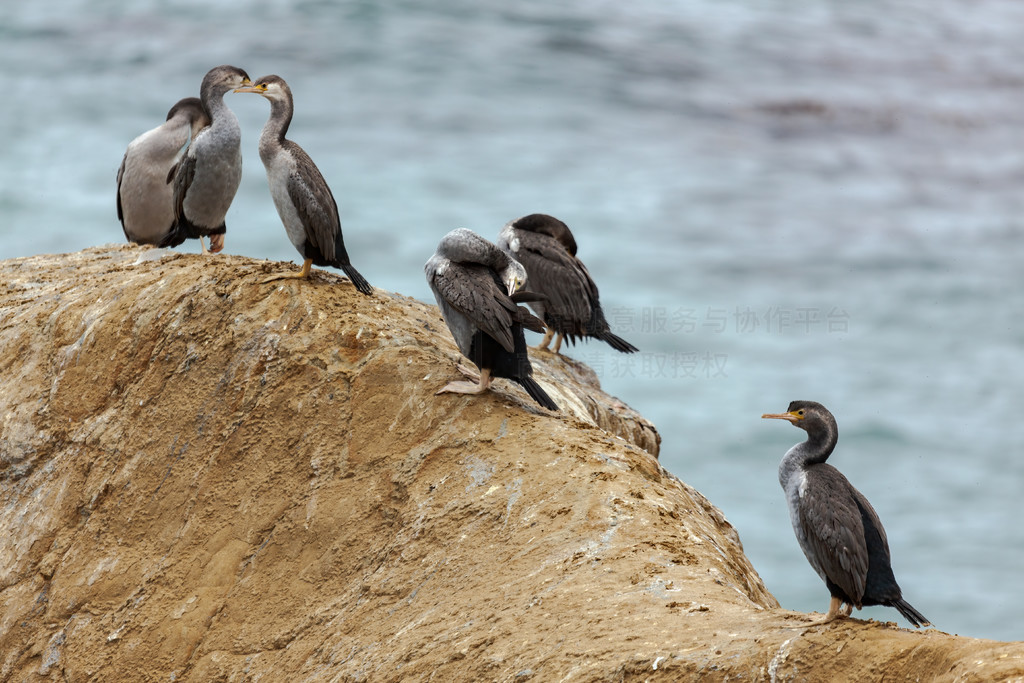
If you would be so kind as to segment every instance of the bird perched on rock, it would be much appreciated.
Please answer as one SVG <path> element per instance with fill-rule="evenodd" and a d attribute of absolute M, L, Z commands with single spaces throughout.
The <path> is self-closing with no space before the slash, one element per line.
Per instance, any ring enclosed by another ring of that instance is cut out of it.
<path fill-rule="evenodd" d="M 564 337 L 575 343 L 576 338 L 592 337 L 604 341 L 620 352 L 631 353 L 638 351 L 636 347 L 611 332 L 600 304 L 597 287 L 583 263 L 576 257 L 577 247 L 574 237 L 566 224 L 557 218 L 544 214 L 532 214 L 509 222 L 500 232 L 497 244 L 522 263 L 526 270 L 531 290 L 543 295 L 544 299 L 531 302 L 531 306 L 547 327 L 544 337 L 538 348 L 545 350 L 555 334 L 554 353 L 558 353 Z"/>
<path fill-rule="evenodd" d="M 799 544 L 812 567 L 825 582 L 832 596 L 828 613 L 822 623 L 850 615 L 854 607 L 877 605 L 894 607 L 915 627 L 931 625 L 927 619 L 904 599 L 892 571 L 886 534 L 876 513 L 866 498 L 835 468 L 825 462 L 834 449 L 838 438 L 837 424 L 832 414 L 820 403 L 809 401 L 792 401 L 786 413 L 761 415 L 765 418 L 785 420 L 809 433 L 807 440 L 792 447 L 784 456 L 779 467 L 779 479 L 786 496 L 792 524 Z"/>
<path fill-rule="evenodd" d="M 223 236 L 226 232 L 225 217 L 240 183 L 242 164 L 240 145 L 241 134 L 237 118 L 224 102 L 223 95 L 251 82 L 244 70 L 233 66 L 223 65 L 211 69 L 203 79 L 200 91 L 200 99 L 212 123 L 198 133 L 181 159 L 168 176 L 168 182 L 173 182 L 174 227 L 161 246 L 177 246 L 189 238 L 198 238 L 205 254 L 204 236 L 210 236 L 211 251 L 215 253 L 223 249 Z"/>
<path fill-rule="evenodd" d="M 266 169 L 271 195 L 290 240 L 305 260 L 298 273 L 282 274 L 267 278 L 264 282 L 287 278 L 307 278 L 312 264 L 341 268 L 360 292 L 369 295 L 373 290 L 363 276 L 352 266 L 344 244 L 337 205 L 329 187 L 309 155 L 297 144 L 285 138 L 294 112 L 292 92 L 286 82 L 278 75 L 260 77 L 254 84 L 239 88 L 235 92 L 259 94 L 271 102 L 271 112 L 259 140 L 259 152 Z"/>
<path fill-rule="evenodd" d="M 161 245 L 174 226 L 173 190 L 167 181 L 168 174 L 179 160 L 195 136 L 211 122 L 200 100 L 194 97 L 180 99 L 170 110 L 163 124 L 140 135 L 130 142 L 118 171 L 116 201 L 118 218 L 129 241 L 141 244 Z"/>
<path fill-rule="evenodd" d="M 474 382 L 453 381 L 436 393 L 448 392 L 473 394 L 485 391 L 490 385 L 493 377 L 507 378 L 519 383 L 538 404 L 553 411 L 559 408 L 532 377 L 532 367 L 528 358 L 523 327 L 542 332 L 544 324 L 517 303 L 537 295 L 518 290 L 526 280 L 526 272 L 521 264 L 481 236 L 467 229 L 457 229 L 447 234 L 440 242 L 435 253 L 425 264 L 425 274 L 446 323 L 460 351 L 480 369 L 479 374 L 461 364 L 458 369 Z"/>

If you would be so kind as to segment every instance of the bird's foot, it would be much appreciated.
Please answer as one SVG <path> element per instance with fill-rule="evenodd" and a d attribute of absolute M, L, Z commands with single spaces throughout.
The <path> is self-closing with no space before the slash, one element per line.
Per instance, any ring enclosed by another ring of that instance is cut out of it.
<path fill-rule="evenodd" d="M 453 381 L 435 393 L 435 395 L 446 393 L 479 394 L 487 390 L 493 381 L 489 369 L 485 369 L 478 373 L 471 368 L 460 363 L 458 366 L 459 371 L 473 380 L 472 382 L 462 381 Z"/>
<path fill-rule="evenodd" d="M 554 354 L 558 355 L 565 335 L 560 332 L 555 338 L 554 347 L 552 351 Z"/>
<path fill-rule="evenodd" d="M 852 613 L 853 605 L 844 603 L 840 598 L 832 597 L 828 613 L 825 615 L 824 619 L 812 622 L 807 626 L 816 626 L 825 625 L 837 620 L 846 619 Z"/>
<path fill-rule="evenodd" d="M 540 343 L 535 347 L 530 347 L 535 350 L 540 351 L 549 351 L 548 346 L 551 340 L 554 335 L 554 331 L 550 328 L 546 328 L 544 336 Z"/>
<path fill-rule="evenodd" d="M 443 393 L 478 394 L 486 390 L 488 387 L 477 382 L 461 381 L 453 381 L 448 384 L 436 392 L 435 395 L 439 395 Z"/>
<path fill-rule="evenodd" d="M 199 237 L 199 241 L 201 248 L 201 253 L 205 255 L 209 254 L 210 252 L 207 248 L 205 242 L 205 241 L 202 236 Z"/>
<path fill-rule="evenodd" d="M 312 259 L 306 259 L 303 264 L 302 268 L 297 272 L 285 273 L 272 276 L 262 280 L 260 284 L 264 284 L 278 280 L 285 279 L 305 279 L 309 277 L 311 271 Z"/>
<path fill-rule="evenodd" d="M 468 366 L 463 364 L 458 364 L 457 368 L 461 373 L 470 379 L 479 384 L 480 380 L 480 373 Z"/>

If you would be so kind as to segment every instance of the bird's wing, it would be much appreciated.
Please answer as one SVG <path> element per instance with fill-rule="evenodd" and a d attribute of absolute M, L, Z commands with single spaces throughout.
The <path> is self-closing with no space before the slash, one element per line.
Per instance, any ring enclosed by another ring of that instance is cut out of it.
<path fill-rule="evenodd" d="M 287 185 L 289 196 L 305 229 L 307 238 L 328 261 L 335 261 L 336 240 L 340 232 L 339 214 L 335 200 L 324 178 L 307 154 L 296 143 L 287 144 L 296 161 L 295 167 L 289 176 Z"/>
<path fill-rule="evenodd" d="M 526 268 L 528 275 L 526 289 L 546 295 L 545 310 L 554 317 L 586 326 L 591 319 L 592 311 L 598 300 L 596 286 L 581 262 L 566 251 L 564 247 L 551 237 L 519 230 L 518 237 L 520 244 L 516 257 Z"/>
<path fill-rule="evenodd" d="M 180 160 L 169 172 L 168 182 L 173 182 L 173 200 L 175 220 L 176 223 L 184 218 L 184 203 L 187 192 L 193 181 L 196 170 L 196 157 L 186 151 Z"/>
<path fill-rule="evenodd" d="M 122 224 L 124 230 L 124 220 L 121 196 L 121 186 L 127 159 L 127 152 L 123 158 L 117 173 L 117 186 L 116 201 L 117 215 L 118 219 Z M 126 229 L 125 231 L 126 237 L 128 237 Z"/>
<path fill-rule="evenodd" d="M 853 495 L 862 514 L 862 523 L 865 528 L 865 538 L 868 545 L 869 557 L 878 552 L 888 565 L 890 556 L 886 533 L 876 512 L 864 495 L 856 489 L 851 487 Z M 872 542 L 873 538 L 870 527 L 879 535 L 876 541 L 881 543 L 876 545 Z"/>
<path fill-rule="evenodd" d="M 868 553 L 860 510 L 853 494 L 856 490 L 839 471 L 829 465 L 821 465 L 808 469 L 806 485 L 799 509 L 799 518 L 812 552 L 827 577 L 850 597 L 859 603 L 864 595 L 869 562 Z"/>
<path fill-rule="evenodd" d="M 443 270 L 434 272 L 431 283 L 436 293 L 483 332 L 491 337 L 511 354 L 515 347 L 511 327 L 518 308 L 502 289 L 491 270 L 483 266 L 472 264 L 449 263 Z"/>

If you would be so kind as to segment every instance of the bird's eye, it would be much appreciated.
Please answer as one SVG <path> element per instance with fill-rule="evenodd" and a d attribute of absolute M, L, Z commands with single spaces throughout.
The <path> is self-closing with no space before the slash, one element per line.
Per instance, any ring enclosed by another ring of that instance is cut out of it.
<path fill-rule="evenodd" d="M 804 416 L 805 411 L 803 409 L 799 409 L 796 414 L 801 417 Z"/>

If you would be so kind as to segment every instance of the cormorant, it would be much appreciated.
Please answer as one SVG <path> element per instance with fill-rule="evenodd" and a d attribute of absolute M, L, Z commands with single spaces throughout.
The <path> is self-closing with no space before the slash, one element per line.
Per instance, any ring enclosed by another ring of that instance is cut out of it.
<path fill-rule="evenodd" d="M 175 227 L 160 246 L 177 246 L 189 238 L 198 238 L 205 254 L 206 249 L 201 237 L 210 236 L 210 251 L 215 253 L 221 251 L 226 230 L 225 217 L 240 183 L 242 164 L 240 145 L 241 134 L 237 118 L 224 102 L 223 95 L 251 82 L 244 70 L 233 66 L 223 65 L 211 69 L 202 80 L 200 98 L 213 123 L 195 137 L 182 158 L 168 175 L 168 182 L 173 182 Z"/>
<path fill-rule="evenodd" d="M 174 224 L 173 191 L 167 180 L 168 173 L 178 161 L 196 135 L 211 122 L 200 100 L 194 97 L 180 99 L 170 110 L 163 124 L 140 135 L 130 142 L 117 174 L 117 192 L 116 196 L 117 214 L 127 239 L 132 243 L 160 245 L 171 231 Z"/>
<path fill-rule="evenodd" d="M 456 229 L 442 238 L 435 253 L 425 264 L 425 274 L 446 323 L 463 355 L 470 359 L 480 370 L 479 374 L 461 364 L 458 369 L 476 382 L 455 381 L 435 393 L 449 392 L 474 394 L 486 391 L 494 377 L 504 377 L 519 383 L 539 405 L 552 410 L 558 410 L 557 405 L 533 378 L 523 330 L 524 326 L 535 331 L 543 331 L 543 323 L 516 303 L 538 295 L 518 290 L 526 280 L 526 272 L 521 264 L 493 244 L 468 229 Z"/>
<path fill-rule="evenodd" d="M 761 418 L 782 419 L 808 432 L 808 439 L 788 450 L 779 465 L 779 480 L 786 495 L 792 524 L 799 544 L 812 567 L 825 582 L 832 596 L 828 613 L 822 623 L 827 623 L 841 616 L 849 616 L 854 606 L 879 605 L 894 607 L 915 627 L 930 625 L 929 621 L 903 598 L 892 570 L 886 534 L 876 513 L 866 498 L 835 468 L 825 462 L 837 444 L 838 432 L 835 418 L 823 405 L 810 401 L 793 401 L 785 414 L 764 414 Z"/>
<path fill-rule="evenodd" d="M 497 244 L 522 263 L 526 270 L 531 289 L 545 298 L 529 304 L 548 327 L 538 349 L 546 350 L 551 338 L 556 334 L 554 353 L 558 353 L 563 340 L 566 336 L 573 343 L 579 338 L 593 337 L 604 341 L 620 352 L 631 353 L 638 351 L 636 347 L 611 332 L 600 305 L 597 287 L 583 263 L 576 257 L 577 245 L 571 232 L 564 222 L 546 214 L 533 214 L 511 221 L 500 232 Z"/>
<path fill-rule="evenodd" d="M 305 260 L 299 273 L 282 274 L 267 278 L 263 283 L 286 278 L 307 278 L 312 264 L 319 266 L 332 266 L 342 269 L 361 293 L 372 294 L 372 287 L 352 265 L 344 245 L 337 205 L 329 187 L 309 155 L 297 144 L 285 138 L 293 116 L 293 100 L 290 88 L 283 79 L 274 74 L 258 78 L 254 84 L 240 88 L 234 91 L 259 94 L 271 102 L 270 116 L 260 136 L 259 153 L 265 167 L 272 197 L 290 240 Z"/>

